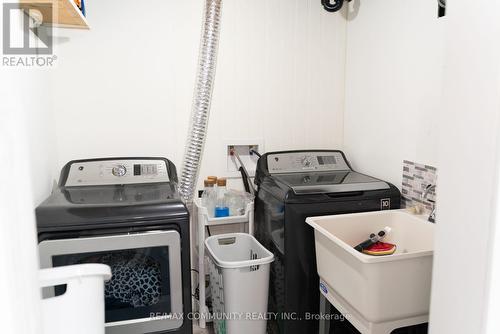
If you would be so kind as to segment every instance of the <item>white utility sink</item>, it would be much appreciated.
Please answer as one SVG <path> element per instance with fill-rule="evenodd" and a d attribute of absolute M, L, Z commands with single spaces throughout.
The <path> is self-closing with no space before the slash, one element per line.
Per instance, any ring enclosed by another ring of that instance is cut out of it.
<path fill-rule="evenodd" d="M 306 222 L 314 228 L 315 234 L 316 253 L 318 273 L 321 279 L 321 292 L 335 307 L 348 316 L 351 323 L 362 333 L 389 333 L 394 329 L 427 321 L 430 301 L 433 249 L 434 224 L 429 222 L 422 216 L 418 216 L 403 210 L 372 212 L 307 218 Z M 368 238 L 370 234 L 381 230 L 388 225 L 392 230 L 383 241 L 398 245 L 394 255 L 380 256 L 365 255 L 352 248 Z"/>

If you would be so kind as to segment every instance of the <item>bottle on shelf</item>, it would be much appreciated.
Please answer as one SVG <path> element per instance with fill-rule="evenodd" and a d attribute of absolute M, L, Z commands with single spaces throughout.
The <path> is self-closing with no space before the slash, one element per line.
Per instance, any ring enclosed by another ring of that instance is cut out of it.
<path fill-rule="evenodd" d="M 229 209 L 226 197 L 227 189 L 226 185 L 227 183 L 225 178 L 219 178 L 218 180 L 217 178 L 216 200 L 214 214 L 215 217 L 225 217 L 229 216 Z"/>
<path fill-rule="evenodd" d="M 208 179 L 204 181 L 204 190 L 202 194 L 201 200 L 202 206 L 203 206 L 208 209 L 207 210 L 209 214 L 209 216 L 213 216 L 214 215 L 215 205 L 216 196 L 215 187 L 215 181 L 212 179 Z"/>
<path fill-rule="evenodd" d="M 226 202 L 229 208 L 229 216 L 240 216 L 245 214 L 245 210 L 247 205 L 250 200 L 253 200 L 253 198 L 250 198 L 248 193 L 231 189 L 228 189 L 226 195 Z"/>

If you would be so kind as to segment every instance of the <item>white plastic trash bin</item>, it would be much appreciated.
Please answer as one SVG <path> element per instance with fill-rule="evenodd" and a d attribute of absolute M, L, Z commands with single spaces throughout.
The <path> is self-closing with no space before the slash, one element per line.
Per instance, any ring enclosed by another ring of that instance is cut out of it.
<path fill-rule="evenodd" d="M 210 281 L 212 296 L 214 330 L 218 334 L 266 334 L 266 326 L 270 265 L 274 258 L 273 254 L 261 245 L 253 236 L 243 233 L 234 233 L 213 236 L 206 239 L 205 244 L 209 255 Z"/>

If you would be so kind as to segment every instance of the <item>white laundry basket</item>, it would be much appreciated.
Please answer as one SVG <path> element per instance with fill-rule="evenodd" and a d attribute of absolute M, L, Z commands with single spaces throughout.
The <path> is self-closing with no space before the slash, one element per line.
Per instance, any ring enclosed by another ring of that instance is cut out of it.
<path fill-rule="evenodd" d="M 214 328 L 217 334 L 266 334 L 266 317 L 268 298 L 270 264 L 274 259 L 274 255 L 261 245 L 253 236 L 243 233 L 233 233 L 213 236 L 206 239 L 205 243 L 210 259 L 209 263 L 210 269 L 210 282 L 212 297 Z"/>
<path fill-rule="evenodd" d="M 104 281 L 111 279 L 111 271 L 109 266 L 102 264 L 81 264 L 40 270 L 39 275 L 40 287 L 45 288 L 66 284 L 66 289 L 65 293 L 59 296 L 46 298 L 42 300 L 42 318 L 43 334 L 105 334 L 105 326 L 104 289 Z"/>

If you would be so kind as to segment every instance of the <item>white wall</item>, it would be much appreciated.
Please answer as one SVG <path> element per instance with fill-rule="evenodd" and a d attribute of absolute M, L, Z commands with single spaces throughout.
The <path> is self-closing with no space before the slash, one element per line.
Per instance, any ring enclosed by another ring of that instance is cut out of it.
<path fill-rule="evenodd" d="M 494 197 L 493 205 L 495 206 L 495 214 L 493 217 L 494 222 L 491 227 L 490 240 L 491 240 L 490 249 L 490 258 L 488 275 L 486 288 L 488 292 L 487 304 L 485 312 L 485 329 L 484 333 L 491 334 L 495 334 L 500 332 L 500 319 L 497 314 L 500 314 L 500 299 L 497 297 L 500 296 L 500 285 L 497 283 L 500 282 L 500 190 L 500 176 L 497 172 L 495 185 L 496 189 L 496 194 Z M 500 157 L 500 145 L 498 145 L 500 138 L 497 138 L 497 158 Z"/>
<path fill-rule="evenodd" d="M 51 69 L 42 69 L 36 73 L 30 72 L 26 73 L 26 86 L 18 87 L 23 91 L 23 95 L 28 93 L 30 97 L 25 99 L 26 125 L 29 155 L 29 167 L 33 192 L 33 202 L 35 206 L 39 204 L 48 197 L 59 177 L 59 172 L 57 164 L 56 138 L 54 131 L 53 105 L 52 74 Z"/>
<path fill-rule="evenodd" d="M 475 1 L 473 10 L 467 0 L 455 0 L 449 9 L 449 16 L 446 28 L 446 44 L 443 97 L 439 126 L 441 136 L 438 145 L 439 159 L 438 220 L 436 235 L 430 329 L 430 334 L 453 333 L 485 333 L 487 314 L 492 324 L 498 319 L 498 314 L 489 313 L 488 300 L 498 300 L 497 289 L 492 289 L 499 283 L 488 279 L 490 274 L 488 269 L 494 251 L 493 242 L 498 243 L 494 236 L 494 226 L 499 224 L 494 214 L 498 209 L 498 179 L 500 170 L 499 149 L 498 144 L 500 129 L 500 46 L 497 39 L 500 34 L 499 3 L 485 0 Z"/>
<path fill-rule="evenodd" d="M 0 277 L 0 293 L 3 305 L 0 326 L 0 333 L 17 333 L 40 334 L 39 307 L 40 291 L 38 287 L 38 259 L 34 210 L 35 206 L 49 195 L 55 170 L 54 168 L 55 156 L 50 103 L 50 71 L 30 68 L 10 68 L 0 67 L 1 110 L 0 115 L 0 161 L 0 222 L 2 229 L 0 236 L 0 266 L 2 273 Z M 21 31 L 21 25 L 11 27 Z M 0 24 L 2 30 L 4 24 Z"/>
<path fill-rule="evenodd" d="M 444 19 L 437 19 L 437 0 L 370 0 L 361 1 L 357 15 L 351 14 L 347 31 L 346 91 L 344 148 L 355 168 L 361 171 L 393 182 L 396 186 L 401 187 L 402 177 L 402 161 L 406 159 L 436 166 L 438 156 L 436 144 L 438 136 L 437 119 L 436 114 L 439 110 L 441 87 L 443 48 L 443 33 Z M 356 6 L 355 0 L 349 6 Z"/>
<path fill-rule="evenodd" d="M 87 2 L 88 19 L 92 27 L 91 31 L 65 31 L 58 46 L 59 63 L 55 107 L 60 167 L 70 159 L 111 156 L 163 156 L 171 158 L 180 169 L 184 149 L 193 92 L 204 0 L 163 0 L 133 1 L 101 0 Z M 344 69 L 346 20 L 340 15 L 332 15 L 323 10 L 318 0 L 232 0 L 224 2 L 219 60 L 208 136 L 201 175 L 223 175 L 226 170 L 224 143 L 229 139 L 263 139 L 267 150 L 298 148 L 339 148 L 342 144 L 343 130 Z"/>
<path fill-rule="evenodd" d="M 0 326 L 0 332 L 5 333 L 17 333 L 38 334 L 38 308 L 39 292 L 37 278 L 38 258 L 34 216 L 35 203 L 33 197 L 36 192 L 39 197 L 44 190 L 38 187 L 40 182 L 33 182 L 34 166 L 29 154 L 30 148 L 27 120 L 31 105 L 25 94 L 35 93 L 37 80 L 33 82 L 34 76 L 25 73 L 21 74 L 9 71 L 2 70 L 0 76 L 0 88 L 2 92 L 2 111 L 0 115 L 0 156 L 2 163 L 0 169 L 0 221 L 2 228 L 0 235 L 0 265 L 4 274 L 0 276 L 0 293 L 3 297 L 4 306 Z M 41 178 L 46 179 L 48 174 L 43 174 Z M 38 112 L 45 112 L 41 107 Z M 45 169 L 40 173 L 46 173 Z M 27 314 L 31 315 L 26 319 Z"/>

